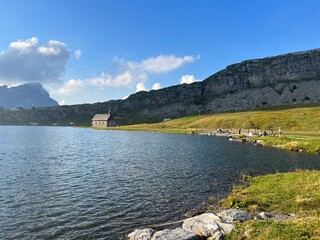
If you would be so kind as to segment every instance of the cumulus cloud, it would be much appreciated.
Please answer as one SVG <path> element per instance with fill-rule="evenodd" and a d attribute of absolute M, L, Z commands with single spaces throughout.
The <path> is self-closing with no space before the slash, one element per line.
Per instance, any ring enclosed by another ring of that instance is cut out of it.
<path fill-rule="evenodd" d="M 136 86 L 136 92 L 145 91 L 147 91 L 147 89 L 144 83 L 143 82 L 139 82 Z"/>
<path fill-rule="evenodd" d="M 62 95 L 66 95 L 76 93 L 87 87 L 105 88 L 112 87 L 132 87 L 136 85 L 136 92 L 141 91 L 147 91 L 145 84 L 150 74 L 159 74 L 168 72 L 176 69 L 182 66 L 187 63 L 195 62 L 199 57 L 191 55 L 189 56 L 177 57 L 173 55 L 159 55 L 159 56 L 151 58 L 146 59 L 139 62 L 129 61 L 124 60 L 116 58 L 113 62 L 113 68 L 117 72 L 113 74 L 104 71 L 99 75 L 94 77 L 80 80 L 71 79 L 62 86 L 55 94 Z M 152 85 L 152 89 L 157 90 L 161 88 L 160 83 L 156 83 Z"/>
<path fill-rule="evenodd" d="M 71 79 L 63 84 L 61 88 L 55 93 L 58 95 L 68 95 L 79 92 L 85 87 L 86 83 L 86 82 L 81 80 Z"/>
<path fill-rule="evenodd" d="M 161 84 L 159 83 L 154 83 L 152 86 L 152 90 L 157 90 L 161 89 Z"/>
<path fill-rule="evenodd" d="M 85 80 L 89 83 L 87 84 L 89 84 L 96 87 L 123 87 L 132 85 L 134 78 L 132 72 L 128 71 L 124 71 L 114 77 L 104 72 L 101 73 L 100 76 Z"/>
<path fill-rule="evenodd" d="M 196 79 L 194 75 L 185 75 L 181 77 L 180 82 L 182 84 L 186 83 L 187 84 L 191 84 L 191 83 L 199 81 L 199 80 Z"/>
<path fill-rule="evenodd" d="M 50 40 L 46 45 L 40 45 L 38 38 L 32 37 L 34 38 L 23 40 L 19 40 L 15 42 L 11 42 L 8 48 L 0 53 L 0 81 L 3 82 L 19 83 L 26 82 L 37 82 L 46 83 L 59 81 L 65 70 L 65 66 L 70 57 L 71 53 L 66 44 L 55 40 Z"/>
<path fill-rule="evenodd" d="M 190 55 L 185 56 L 181 57 L 177 57 L 173 55 L 159 55 L 159 56 L 146 59 L 139 62 L 132 61 L 128 61 L 121 59 L 116 58 L 114 61 L 115 68 L 118 70 L 118 74 L 114 75 L 109 74 L 102 72 L 99 77 L 95 77 L 89 80 L 93 86 L 100 87 L 129 87 L 139 82 L 145 82 L 150 74 L 157 74 L 166 73 L 175 70 L 179 68 L 185 64 L 193 62 L 200 58 L 198 56 Z"/>
<path fill-rule="evenodd" d="M 192 55 L 181 57 L 177 57 L 173 55 L 161 55 L 154 58 L 149 58 L 147 59 L 142 61 L 138 66 L 144 71 L 152 73 L 165 73 L 179 68 L 186 63 L 191 63 L 195 61 L 198 57 Z"/>
<path fill-rule="evenodd" d="M 82 51 L 79 49 L 75 51 L 74 55 L 76 59 L 79 59 L 82 55 Z"/>

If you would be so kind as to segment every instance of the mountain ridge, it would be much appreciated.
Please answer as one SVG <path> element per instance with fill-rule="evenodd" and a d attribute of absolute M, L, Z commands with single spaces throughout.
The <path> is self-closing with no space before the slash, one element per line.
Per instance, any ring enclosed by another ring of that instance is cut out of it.
<path fill-rule="evenodd" d="M 270 57 L 248 60 L 233 64 L 201 81 L 190 84 L 184 84 L 147 92 L 142 91 L 131 95 L 126 100 L 112 100 L 102 103 L 86 104 L 49 108 L 39 111 L 38 119 L 44 123 L 72 121 L 81 125 L 89 125 L 93 114 L 107 112 L 109 109 L 118 116 L 118 123 L 123 124 L 161 121 L 164 118 L 175 118 L 189 115 L 240 111 L 286 105 L 316 103 L 320 102 L 320 49 L 314 49 Z M 7 118 L 16 121 L 14 114 L 6 114 Z"/>
<path fill-rule="evenodd" d="M 12 87 L 6 86 L 8 85 L 0 86 L 0 107 L 3 107 L 4 109 L 19 108 L 31 108 L 34 106 L 41 107 L 45 107 L 58 106 L 58 103 L 49 96 L 48 92 L 44 89 L 40 83 L 26 83 L 21 85 Z"/>

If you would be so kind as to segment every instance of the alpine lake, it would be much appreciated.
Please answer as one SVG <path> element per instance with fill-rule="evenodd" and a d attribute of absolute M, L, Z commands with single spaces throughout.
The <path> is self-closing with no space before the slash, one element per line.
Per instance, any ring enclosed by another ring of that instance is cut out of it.
<path fill-rule="evenodd" d="M 197 207 L 211 196 L 219 197 L 226 196 L 241 173 L 256 175 L 278 172 L 285 172 L 297 169 L 313 169 L 320 170 L 320 155 L 281 151 L 276 149 L 255 146 L 243 143 L 231 142 L 226 138 L 194 135 L 182 135 L 141 132 L 109 131 L 100 131 L 82 128 L 63 127 L 17 126 L 0 126 L 0 239 L 115 239 L 137 228 L 181 219 L 188 210 Z"/>

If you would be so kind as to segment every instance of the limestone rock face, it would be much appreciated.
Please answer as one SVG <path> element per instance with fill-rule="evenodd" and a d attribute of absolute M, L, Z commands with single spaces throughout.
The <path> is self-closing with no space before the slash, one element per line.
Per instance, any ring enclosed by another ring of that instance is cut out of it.
<path fill-rule="evenodd" d="M 37 114 L 39 121 L 48 124 L 52 122 L 74 122 L 85 125 L 89 124 L 93 114 L 102 113 L 109 109 L 125 119 L 149 119 L 150 122 L 165 118 L 171 118 L 197 114 L 225 112 L 255 109 L 273 106 L 320 102 L 320 48 L 307 51 L 292 53 L 266 58 L 249 60 L 231 65 L 202 81 L 189 84 L 184 84 L 147 92 L 143 91 L 130 95 L 126 100 L 114 100 L 101 103 L 65 106 L 48 109 L 39 110 Z M 30 112 L 0 112 L 0 122 L 10 123 L 15 122 L 22 124 L 30 121 Z M 142 120 L 138 123 L 146 121 Z"/>
<path fill-rule="evenodd" d="M 198 236 L 191 232 L 183 229 L 181 228 L 177 228 L 172 230 L 168 229 L 167 229 L 160 231 L 157 232 L 153 235 L 152 240 L 200 240 L 200 238 Z"/>

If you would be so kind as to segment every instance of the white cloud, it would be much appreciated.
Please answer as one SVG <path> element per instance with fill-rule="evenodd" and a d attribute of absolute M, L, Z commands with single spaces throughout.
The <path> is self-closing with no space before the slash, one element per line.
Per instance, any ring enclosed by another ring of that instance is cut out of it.
<path fill-rule="evenodd" d="M 78 59 L 82 56 L 82 51 L 79 49 L 77 49 L 74 54 L 75 58 Z"/>
<path fill-rule="evenodd" d="M 66 101 L 63 99 L 61 100 L 57 103 L 61 106 L 66 105 Z"/>
<path fill-rule="evenodd" d="M 72 79 L 62 85 L 62 87 L 55 93 L 58 95 L 68 95 L 76 93 L 80 91 L 85 87 L 86 83 L 87 82 L 80 80 Z"/>
<path fill-rule="evenodd" d="M 185 75 L 181 77 L 180 82 L 182 84 L 186 83 L 187 84 L 191 84 L 191 83 L 199 81 L 199 80 L 196 79 L 194 75 Z"/>
<path fill-rule="evenodd" d="M 177 57 L 173 55 L 160 55 L 154 58 L 149 58 L 145 60 L 142 61 L 138 66 L 144 71 L 152 73 L 165 73 L 179 68 L 186 63 L 191 63 L 197 60 L 198 57 L 192 55 L 181 57 Z"/>
<path fill-rule="evenodd" d="M 0 81 L 3 82 L 17 83 L 28 82 L 39 82 L 44 83 L 60 81 L 65 70 L 65 66 L 70 57 L 71 52 L 68 48 L 66 44 L 61 42 L 52 40 L 44 45 L 40 45 L 38 38 L 32 37 L 31 39 L 19 40 L 15 42 L 11 42 L 8 48 L 0 53 Z"/>
<path fill-rule="evenodd" d="M 161 89 L 161 84 L 159 83 L 154 83 L 152 86 L 152 90 L 157 90 Z"/>
<path fill-rule="evenodd" d="M 19 40 L 16 42 L 11 42 L 9 46 L 9 49 L 24 52 L 26 52 L 37 46 L 38 42 L 38 39 L 34 37 L 30 38 L 32 39 L 23 40 Z"/>
<path fill-rule="evenodd" d="M 116 74 L 112 74 L 107 72 L 103 72 L 98 76 L 90 78 L 78 80 L 72 79 L 65 83 L 56 93 L 60 95 L 66 95 L 76 93 L 86 87 L 106 88 L 111 87 L 132 87 L 136 85 L 136 92 L 141 91 L 148 91 L 144 83 L 148 80 L 149 74 L 159 74 L 168 72 L 176 69 L 187 63 L 196 61 L 199 57 L 193 55 L 181 57 L 177 57 L 173 55 L 159 55 L 159 56 L 140 61 L 141 62 L 128 61 L 121 59 L 115 58 L 113 62 L 114 64 L 112 69 L 116 69 Z M 157 90 L 161 88 L 160 83 L 155 83 L 152 87 L 152 89 Z"/>
<path fill-rule="evenodd" d="M 124 87 L 132 85 L 133 81 L 133 76 L 131 72 L 130 71 L 127 71 L 123 72 L 114 77 L 104 72 L 101 73 L 100 76 L 85 80 L 91 85 L 97 87 L 103 87 L 101 88 L 108 87 Z"/>
<path fill-rule="evenodd" d="M 136 86 L 136 92 L 145 91 L 147 91 L 147 89 L 143 82 L 139 82 Z"/>
<path fill-rule="evenodd" d="M 128 61 L 121 59 L 115 58 L 114 61 L 115 67 L 118 71 L 118 74 L 114 75 L 114 76 L 103 71 L 98 77 L 91 78 L 86 80 L 96 87 L 129 87 L 139 82 L 147 82 L 149 74 L 157 74 L 166 73 L 177 69 L 183 65 L 187 63 L 191 63 L 199 59 L 199 56 L 190 55 L 181 57 L 177 57 L 173 55 L 159 55 L 159 56 L 146 59 L 140 62 Z"/>

